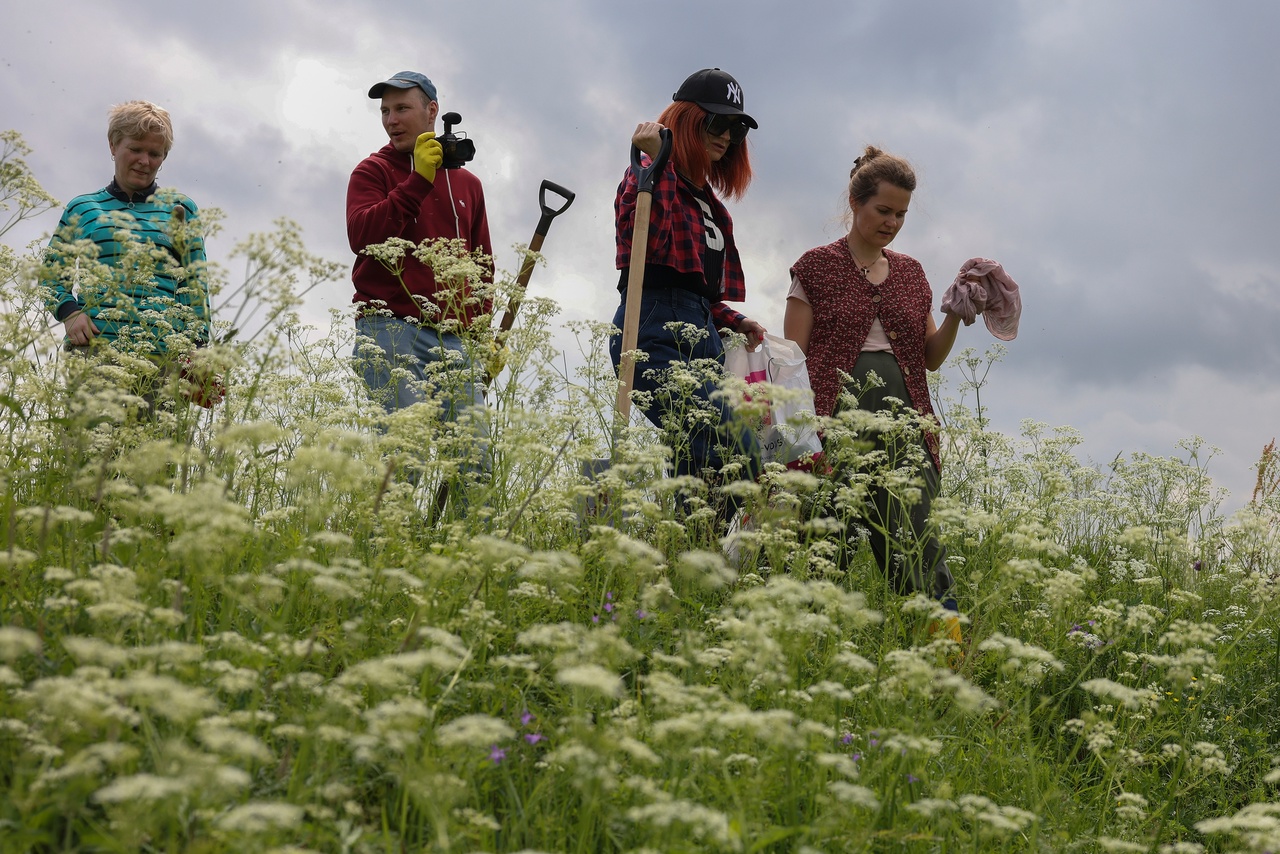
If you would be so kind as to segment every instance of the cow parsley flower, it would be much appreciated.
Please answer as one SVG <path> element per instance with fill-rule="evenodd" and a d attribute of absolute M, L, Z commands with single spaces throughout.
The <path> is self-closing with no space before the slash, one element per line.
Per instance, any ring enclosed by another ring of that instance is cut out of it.
<path fill-rule="evenodd" d="M 1193 745 L 1188 757 L 1188 765 L 1193 771 L 1206 776 L 1213 774 L 1225 777 L 1231 774 L 1233 769 L 1226 761 L 1223 751 L 1216 744 L 1201 741 Z"/>
<path fill-rule="evenodd" d="M 253 801 L 235 807 L 216 818 L 214 823 L 220 830 L 237 833 L 256 834 L 279 830 L 288 830 L 299 826 L 302 822 L 305 814 L 303 808 L 293 804 L 277 801 Z"/>
<path fill-rule="evenodd" d="M 38 635 L 29 630 L 14 626 L 0 626 L 0 661 L 13 661 L 25 655 L 37 653 L 41 648 L 41 643 Z"/>
<path fill-rule="evenodd" d="M 1204 854 L 1206 848 L 1199 843 L 1186 841 L 1178 841 L 1178 842 L 1162 844 L 1158 849 L 1158 854 Z"/>
<path fill-rule="evenodd" d="M 109 804 L 116 803 L 149 802 L 165 800 L 187 792 L 190 784 L 186 781 L 144 773 L 119 778 L 95 792 L 92 797 L 96 802 Z"/>
<path fill-rule="evenodd" d="M 1015 678 L 1021 683 L 1029 685 L 1036 684 L 1050 671 L 1062 671 L 1065 667 L 1052 653 L 1034 645 L 1026 643 L 1016 638 L 997 632 L 980 642 L 978 650 L 997 653 L 1004 658 L 1000 671 Z"/>
<path fill-rule="evenodd" d="M 937 816 L 953 813 L 959 810 L 959 806 L 953 801 L 943 798 L 921 798 L 920 800 L 905 805 L 905 809 L 927 819 Z"/>
<path fill-rule="evenodd" d="M 821 767 L 829 767 L 848 779 L 853 779 L 859 776 L 858 760 L 850 755 L 829 753 L 819 753 L 814 756 L 815 763 Z"/>
<path fill-rule="evenodd" d="M 36 554 L 24 549 L 11 547 L 0 552 L 0 568 L 9 569 L 20 569 L 32 563 L 37 558 Z"/>
<path fill-rule="evenodd" d="M 617 738 L 616 747 L 635 761 L 645 765 L 656 766 L 662 762 L 661 757 L 646 744 L 634 738 L 625 735 Z"/>
<path fill-rule="evenodd" d="M 269 748 L 261 740 L 250 734 L 218 722 L 202 721 L 198 728 L 198 739 L 205 747 L 217 754 L 248 762 L 269 763 L 275 760 Z"/>
<path fill-rule="evenodd" d="M 514 729 L 499 719 L 483 714 L 472 714 L 457 718 L 438 727 L 435 733 L 435 741 L 442 747 L 465 747 L 480 748 L 511 739 L 516 734 Z"/>
<path fill-rule="evenodd" d="M 1083 690 L 1100 697 L 1120 703 L 1129 709 L 1135 710 L 1158 699 L 1158 695 L 1152 689 L 1135 689 L 1102 677 L 1083 682 L 1080 686 Z"/>
<path fill-rule="evenodd" d="M 217 706 L 209 693 L 200 687 L 189 685 L 169 676 L 139 672 L 133 672 L 122 679 L 115 690 L 123 697 L 161 717 L 180 723 L 194 720 L 212 711 Z"/>
<path fill-rule="evenodd" d="M 1024 831 L 1039 820 L 1038 814 L 1019 808 L 1007 805 L 1000 805 L 983 796 L 971 794 L 965 794 L 956 799 L 962 815 L 985 827 L 988 832 L 998 836 L 1007 836 Z"/>
<path fill-rule="evenodd" d="M 622 691 L 622 684 L 619 677 L 602 666 L 594 664 L 583 664 L 563 668 L 556 673 L 556 680 L 560 683 L 568 686 L 588 689 L 610 698 L 619 696 Z"/>
<path fill-rule="evenodd" d="M 880 809 L 880 803 L 873 791 L 867 787 L 842 781 L 832 781 L 827 784 L 827 789 L 840 803 L 869 811 L 875 811 Z"/>
<path fill-rule="evenodd" d="M 103 776 L 110 769 L 133 761 L 139 756 L 139 751 L 136 747 L 116 742 L 102 742 L 85 748 L 74 755 L 61 767 L 49 768 L 39 774 L 33 785 L 34 789 L 40 791 L 54 790 L 65 786 L 67 782 L 78 777 L 95 778 Z"/>
<path fill-rule="evenodd" d="M 630 808 L 625 813 L 627 819 L 638 824 L 645 824 L 659 828 L 683 827 L 694 840 L 707 840 L 732 850 L 741 850 L 742 841 L 725 814 L 701 804 L 683 799 L 674 799 Z"/>
<path fill-rule="evenodd" d="M 1116 798 L 1116 813 L 1119 818 L 1126 821 L 1139 822 L 1145 819 L 1147 815 L 1148 800 L 1143 796 L 1135 793 L 1121 792 Z"/>

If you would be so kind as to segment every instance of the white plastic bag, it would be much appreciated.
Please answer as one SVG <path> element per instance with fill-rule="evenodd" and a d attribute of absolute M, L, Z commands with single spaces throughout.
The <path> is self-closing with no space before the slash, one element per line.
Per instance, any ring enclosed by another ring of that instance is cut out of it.
<path fill-rule="evenodd" d="M 804 457 L 821 455 L 822 446 L 814 425 L 815 412 L 805 355 L 793 341 L 767 334 L 761 346 L 752 352 L 742 345 L 726 352 L 726 371 L 743 379 L 750 385 L 767 384 L 795 390 L 798 394 L 789 394 L 777 402 L 770 401 L 769 409 L 757 431 L 763 462 L 777 462 L 789 465 L 800 462 Z M 768 393 L 763 389 L 754 389 L 756 395 Z"/>

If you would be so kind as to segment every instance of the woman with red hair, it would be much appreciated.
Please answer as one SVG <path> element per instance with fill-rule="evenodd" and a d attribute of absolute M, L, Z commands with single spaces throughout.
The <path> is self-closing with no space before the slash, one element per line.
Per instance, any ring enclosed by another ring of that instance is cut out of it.
<path fill-rule="evenodd" d="M 672 370 L 698 360 L 723 364 L 724 356 L 718 329 L 726 327 L 744 335 L 753 350 L 767 332 L 764 327 L 725 304 L 745 300 L 745 282 L 729 215 L 715 192 L 734 198 L 742 197 L 752 177 L 746 142 L 747 131 L 759 126 L 743 109 L 743 89 L 732 76 L 718 69 L 702 69 L 685 80 L 657 121 L 638 124 L 631 141 L 643 153 L 642 168 L 658 155 L 664 126 L 672 131 L 672 155 L 654 183 L 641 304 L 638 349 L 647 355 L 637 366 L 633 389 L 646 393 L 642 407 L 648 419 L 665 432 L 673 449 L 675 474 L 717 477 L 723 466 L 736 456 L 743 462 L 735 476 L 754 479 L 760 472 L 759 446 L 754 434 L 715 393 L 720 380 L 715 370 L 695 372 L 695 382 L 673 382 Z M 615 198 L 618 288 L 622 296 L 613 324 L 623 326 L 637 197 L 637 171 L 629 167 Z M 610 354 L 616 370 L 621 360 L 621 335 L 610 340 Z M 734 506 L 729 500 L 720 505 L 726 513 Z"/>

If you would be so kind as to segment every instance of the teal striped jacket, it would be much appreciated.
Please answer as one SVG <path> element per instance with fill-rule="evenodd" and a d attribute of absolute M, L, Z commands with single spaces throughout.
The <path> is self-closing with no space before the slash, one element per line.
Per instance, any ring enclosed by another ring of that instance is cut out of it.
<path fill-rule="evenodd" d="M 171 349 L 170 335 L 185 335 L 195 346 L 208 342 L 210 314 L 207 288 L 205 251 L 195 203 L 182 194 L 169 190 L 157 192 L 155 184 L 144 193 L 129 195 L 114 182 L 96 193 L 78 196 L 67 205 L 45 255 L 41 276 L 49 309 L 60 322 L 81 309 L 92 318 L 105 342 L 127 339 L 159 354 Z M 185 208 L 185 223 L 173 213 L 178 204 Z"/>

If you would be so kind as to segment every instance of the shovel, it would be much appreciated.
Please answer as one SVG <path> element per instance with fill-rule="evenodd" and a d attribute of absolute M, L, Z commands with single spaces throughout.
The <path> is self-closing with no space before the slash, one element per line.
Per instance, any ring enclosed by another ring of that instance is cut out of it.
<path fill-rule="evenodd" d="M 657 156 L 652 159 L 647 167 L 642 167 L 639 148 L 633 144 L 631 150 L 631 165 L 637 176 L 637 194 L 629 266 L 619 368 L 619 386 L 617 395 L 614 428 L 615 458 L 617 438 L 630 419 L 631 409 L 631 393 L 634 387 L 635 362 L 634 353 L 637 347 L 640 310 L 653 192 L 656 177 L 664 170 L 671 153 L 672 131 L 664 127 L 660 132 L 661 145 Z M 584 460 L 579 467 L 583 475 L 593 480 L 612 465 L 612 458 Z M 585 515 L 594 516 L 599 513 L 598 496 L 589 496 L 586 500 Z"/>
<path fill-rule="evenodd" d="M 574 201 L 575 193 L 549 180 L 545 180 L 540 184 L 539 203 L 541 215 L 516 281 L 516 288 L 509 301 L 495 337 L 495 342 L 500 346 L 512 327 L 536 263 L 534 255 L 540 251 L 552 220 L 567 209 Z M 448 498 L 449 486 L 447 481 L 441 483 L 436 494 L 432 523 L 440 518 Z M 558 194 L 565 200 L 559 208 L 552 208 L 547 202 L 547 191 Z M 483 379 L 483 385 L 486 389 L 493 378 L 487 367 Z"/>
<path fill-rule="evenodd" d="M 501 344 L 511 329 L 535 265 L 534 254 L 539 252 L 552 220 L 567 209 L 575 199 L 575 193 L 545 179 L 540 186 L 539 201 L 541 215 L 533 237 L 529 243 L 525 259 L 517 278 L 515 291 L 510 299 L 495 337 L 497 344 Z M 547 204 L 546 195 L 549 190 L 564 198 L 564 203 L 558 208 L 552 208 Z M 486 370 L 483 385 L 488 386 L 494 377 Z"/>
<path fill-rule="evenodd" d="M 617 418 L 615 422 L 615 432 L 628 423 L 631 410 L 631 394 L 634 384 L 635 360 L 633 355 L 637 345 L 640 308 L 653 192 L 656 176 L 663 171 L 671 153 L 672 137 L 670 129 L 664 127 L 660 132 L 661 144 L 659 152 L 647 167 L 641 168 L 640 149 L 633 144 L 631 150 L 631 164 L 637 175 L 637 196 L 629 265 L 626 302 L 619 369 L 619 386 L 616 404 Z"/>

